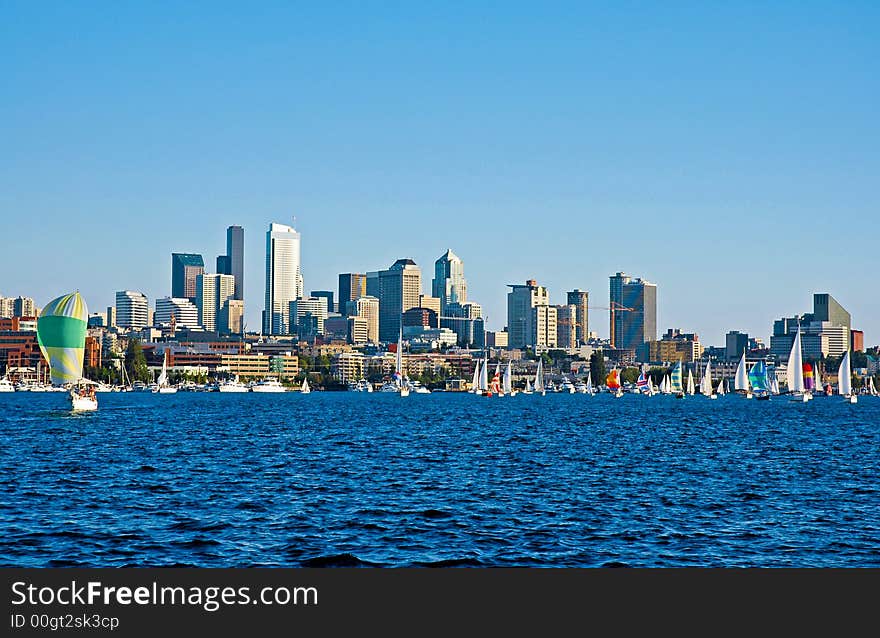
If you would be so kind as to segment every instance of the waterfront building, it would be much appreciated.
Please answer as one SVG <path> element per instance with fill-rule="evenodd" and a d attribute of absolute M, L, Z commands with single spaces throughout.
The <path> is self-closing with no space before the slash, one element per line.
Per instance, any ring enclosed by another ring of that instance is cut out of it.
<path fill-rule="evenodd" d="M 195 304 L 196 300 L 196 280 L 198 276 L 204 273 L 204 261 L 201 254 L 183 253 L 172 253 L 172 271 L 171 298 L 186 298 Z"/>
<path fill-rule="evenodd" d="M 342 384 L 355 383 L 364 377 L 364 354 L 360 352 L 343 352 L 334 356 L 331 362 L 331 376 Z M 360 319 L 355 317 L 351 319 Z"/>
<path fill-rule="evenodd" d="M 452 303 L 463 304 L 467 302 L 467 282 L 464 276 L 464 268 L 463 261 L 449 249 L 441 257 L 436 260 L 435 265 L 434 277 L 432 281 L 432 295 L 439 300 L 439 306 L 436 310 L 439 315 L 446 315 L 445 309 L 447 305 Z"/>
<path fill-rule="evenodd" d="M 512 289 L 508 294 L 507 306 L 509 339 L 511 348 L 522 348 L 536 345 L 537 337 L 537 332 L 535 324 L 536 315 L 533 311 L 536 306 L 549 306 L 549 294 L 547 288 L 543 286 L 538 286 L 536 280 L 527 280 L 524 285 L 507 285 Z"/>
<path fill-rule="evenodd" d="M 338 275 L 338 310 L 342 315 L 347 315 L 348 302 L 367 296 L 367 275 L 360 273 L 343 273 Z"/>
<path fill-rule="evenodd" d="M 142 329 L 148 325 L 149 317 L 149 309 L 147 297 L 142 292 L 126 290 L 124 291 L 119 291 L 115 293 L 116 325 L 120 328 L 137 331 Z"/>
<path fill-rule="evenodd" d="M 577 345 L 586 344 L 589 340 L 590 336 L 589 327 L 589 292 L 576 289 L 571 291 L 567 292 L 567 304 L 575 306 L 576 310 L 575 327 L 575 337 Z"/>
<path fill-rule="evenodd" d="M 216 273 L 218 274 L 202 274 L 197 277 L 196 304 L 198 311 L 198 321 L 205 330 L 211 332 L 217 331 L 217 317 L 227 300 L 233 298 L 234 292 L 234 277 L 230 275 Z"/>
<path fill-rule="evenodd" d="M 380 305 L 379 298 L 368 296 L 362 296 L 354 300 L 351 300 L 347 303 L 346 314 L 349 318 L 354 317 L 365 319 L 366 323 L 366 333 L 364 341 L 354 341 L 354 343 L 379 343 L 379 327 Z"/>
<path fill-rule="evenodd" d="M 301 234 L 291 227 L 277 223 L 271 223 L 266 235 L 266 275 L 265 308 L 263 314 L 263 333 L 270 335 L 287 335 L 293 332 L 289 314 L 290 302 L 303 297 L 303 284 L 300 252 Z"/>
<path fill-rule="evenodd" d="M 610 277 L 610 300 L 609 307 L 613 309 L 610 313 L 610 331 L 612 347 L 625 350 L 635 350 L 645 343 L 657 339 L 657 285 L 642 279 L 630 277 L 621 271 Z"/>
<path fill-rule="evenodd" d="M 703 348 L 696 333 L 683 333 L 678 329 L 668 329 L 661 339 L 646 342 L 640 346 L 636 354 L 636 358 L 641 361 L 647 363 L 668 364 L 680 361 L 684 363 L 692 363 L 700 359 L 703 355 Z"/>
<path fill-rule="evenodd" d="M 199 312 L 197 306 L 188 299 L 184 298 L 165 297 L 156 300 L 156 304 L 154 316 L 154 326 L 158 327 L 171 324 L 173 316 L 175 327 L 181 328 L 185 327 L 192 328 L 198 328 L 200 324 L 199 319 Z"/>
<path fill-rule="evenodd" d="M 399 259 L 387 270 L 378 272 L 379 323 L 379 337 L 382 342 L 392 342 L 397 341 L 401 325 L 402 314 L 411 308 L 419 307 L 419 298 L 421 294 L 421 270 L 412 259 Z M 368 275 L 368 289 L 371 280 Z"/>

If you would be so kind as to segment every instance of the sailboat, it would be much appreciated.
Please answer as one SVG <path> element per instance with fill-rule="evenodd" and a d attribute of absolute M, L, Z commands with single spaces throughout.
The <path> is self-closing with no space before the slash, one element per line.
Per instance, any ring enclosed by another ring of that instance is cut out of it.
<path fill-rule="evenodd" d="M 673 368 L 670 377 L 670 382 L 669 391 L 674 394 L 676 398 L 684 398 L 684 393 L 682 383 L 682 366 L 681 361 L 678 361 Z"/>
<path fill-rule="evenodd" d="M 592 382 L 591 375 L 591 371 L 588 372 L 586 383 L 587 393 L 591 396 L 595 396 L 595 390 Z"/>
<path fill-rule="evenodd" d="M 752 367 L 749 372 L 749 381 L 754 397 L 758 400 L 770 400 L 770 391 L 768 386 L 767 371 L 767 367 L 764 360 L 758 360 Z"/>
<path fill-rule="evenodd" d="M 727 393 L 726 392 L 726 379 L 722 378 L 719 382 L 716 392 L 718 396 L 722 396 Z"/>
<path fill-rule="evenodd" d="M 402 340 L 402 325 L 399 334 L 399 338 L 397 346 L 396 357 L 396 364 L 395 379 L 400 397 L 408 397 L 410 392 L 408 381 L 403 373 L 402 356 L 403 343 Z"/>
<path fill-rule="evenodd" d="M 753 398 L 748 377 L 748 370 L 746 362 L 746 355 L 744 350 L 736 370 L 734 384 L 735 391 L 744 392 L 745 398 L 749 399 Z"/>
<path fill-rule="evenodd" d="M 72 411 L 95 411 L 99 407 L 94 390 L 95 383 L 82 377 L 88 313 L 87 305 L 78 291 L 54 299 L 45 306 L 37 321 L 37 337 L 39 346 L 43 356 L 49 364 L 50 378 L 53 388 L 68 385 L 73 386 L 69 393 Z"/>
<path fill-rule="evenodd" d="M 768 385 L 768 389 L 772 395 L 779 395 L 780 393 L 778 381 L 775 366 L 771 365 L 768 365 L 767 370 Z"/>
<path fill-rule="evenodd" d="M 153 392 L 163 394 L 172 394 L 176 393 L 178 389 L 168 383 L 167 360 L 168 362 L 168 349 L 166 349 L 164 353 L 162 370 L 158 378 L 156 386 Z"/>
<path fill-rule="evenodd" d="M 516 391 L 512 387 L 512 362 L 508 361 L 503 375 L 502 384 L 502 392 L 507 395 L 512 396 L 516 396 Z"/>
<path fill-rule="evenodd" d="M 475 365 L 473 377 L 470 391 L 471 393 L 480 394 L 481 392 L 479 387 L 481 370 L 481 363 L 479 359 L 477 359 Z"/>
<path fill-rule="evenodd" d="M 301 393 L 303 394 L 307 394 L 311 392 L 311 390 L 306 376 L 306 379 L 305 377 L 301 386 Z"/>
<path fill-rule="evenodd" d="M 484 360 L 483 360 L 480 372 L 479 388 L 480 394 L 485 396 L 489 394 L 488 365 L 488 355 L 487 351 L 484 351 Z"/>
<path fill-rule="evenodd" d="M 874 383 L 873 377 L 869 376 L 867 379 L 867 391 L 870 396 L 878 396 L 878 392 Z"/>
<path fill-rule="evenodd" d="M 803 361 L 801 347 L 801 333 L 799 326 L 793 343 L 787 365 L 788 387 L 793 401 L 806 402 L 812 399 L 812 395 L 807 391 L 804 381 Z"/>
<path fill-rule="evenodd" d="M 606 385 L 616 399 L 623 396 L 623 393 L 620 382 L 620 370 L 616 368 L 613 368 L 606 378 Z"/>
<path fill-rule="evenodd" d="M 650 396 L 654 396 L 657 394 L 657 390 L 654 385 L 651 377 L 649 374 L 648 379 L 648 395 Z"/>
<path fill-rule="evenodd" d="M 850 404 L 856 404 L 858 399 L 856 394 L 852 392 L 851 368 L 849 351 L 846 351 L 842 357 L 838 372 L 838 391 L 840 395 L 844 396 Z"/>
<path fill-rule="evenodd" d="M 500 362 L 497 362 L 492 381 L 490 385 L 490 395 L 494 393 L 495 395 L 500 397 L 504 395 L 501 384 Z"/>
<path fill-rule="evenodd" d="M 527 394 L 529 395 L 533 393 L 533 389 L 530 380 L 527 379 L 525 389 L 523 390 L 523 394 Z"/>
<path fill-rule="evenodd" d="M 687 394 L 691 396 L 695 395 L 695 385 L 692 370 L 689 369 L 688 375 L 687 386 Z"/>
<path fill-rule="evenodd" d="M 534 386 L 535 392 L 545 396 L 546 392 L 544 382 L 543 368 L 542 359 L 539 358 L 535 377 Z"/>
<path fill-rule="evenodd" d="M 640 394 L 644 394 L 650 396 L 649 381 L 645 373 L 644 369 L 642 369 L 638 378 L 636 382 L 636 386 Z"/>
<path fill-rule="evenodd" d="M 700 392 L 705 396 L 707 396 L 711 399 L 717 399 L 717 395 L 713 389 L 711 369 L 711 360 L 707 360 L 706 366 L 700 385 Z"/>

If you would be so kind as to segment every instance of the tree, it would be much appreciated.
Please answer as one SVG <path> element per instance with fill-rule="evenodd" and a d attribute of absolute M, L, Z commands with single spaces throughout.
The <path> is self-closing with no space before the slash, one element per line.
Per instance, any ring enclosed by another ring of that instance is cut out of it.
<path fill-rule="evenodd" d="M 146 382 L 151 379 L 146 360 L 139 340 L 134 338 L 129 340 L 125 355 L 125 366 L 129 377 L 131 381 L 139 381 Z"/>
<path fill-rule="evenodd" d="M 624 369 L 621 374 L 621 381 L 624 383 L 635 383 L 638 378 L 640 373 L 638 368 L 629 367 Z"/>
<path fill-rule="evenodd" d="M 602 384 L 605 382 L 606 372 L 604 359 L 604 355 L 602 351 L 594 351 L 590 358 L 590 372 L 592 380 L 594 384 Z"/>

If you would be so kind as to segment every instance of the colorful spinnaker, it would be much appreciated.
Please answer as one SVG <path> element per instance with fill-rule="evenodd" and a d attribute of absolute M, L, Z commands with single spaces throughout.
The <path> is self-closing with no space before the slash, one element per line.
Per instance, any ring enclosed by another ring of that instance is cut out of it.
<path fill-rule="evenodd" d="M 78 291 L 57 298 L 49 302 L 42 311 L 37 322 L 37 335 L 40 348 L 50 367 L 50 376 L 53 386 L 79 382 L 82 377 L 85 341 L 87 329 L 88 307 Z"/>
<path fill-rule="evenodd" d="M 670 378 L 671 382 L 670 387 L 670 391 L 675 394 L 683 395 L 682 372 L 682 365 L 680 361 L 675 364 L 672 370 Z"/>
<path fill-rule="evenodd" d="M 620 371 L 615 368 L 606 376 L 606 386 L 610 389 L 616 389 L 620 388 L 620 378 L 619 380 Z"/>
<path fill-rule="evenodd" d="M 803 375 L 804 383 L 805 390 L 811 390 L 816 389 L 816 385 L 814 381 L 813 369 L 812 365 L 808 363 L 804 363 L 802 367 L 803 371 Z"/>
<path fill-rule="evenodd" d="M 769 392 L 767 373 L 767 367 L 764 360 L 758 360 L 751 368 L 748 374 L 749 382 L 753 391 L 757 393 L 765 393 Z"/>

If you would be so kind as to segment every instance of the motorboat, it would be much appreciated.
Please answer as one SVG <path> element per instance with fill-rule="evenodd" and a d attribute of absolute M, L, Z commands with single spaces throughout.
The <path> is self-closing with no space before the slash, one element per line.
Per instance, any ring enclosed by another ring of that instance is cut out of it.
<path fill-rule="evenodd" d="M 286 388 L 274 377 L 267 377 L 251 386 L 251 391 L 257 393 L 276 393 L 285 392 Z"/>

